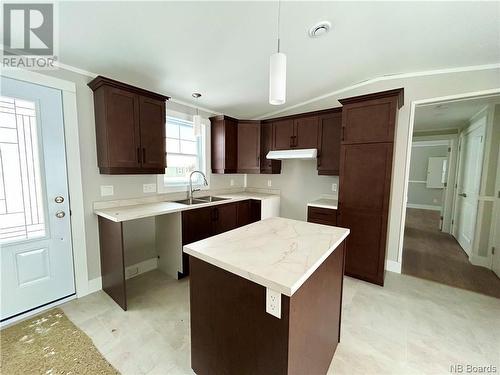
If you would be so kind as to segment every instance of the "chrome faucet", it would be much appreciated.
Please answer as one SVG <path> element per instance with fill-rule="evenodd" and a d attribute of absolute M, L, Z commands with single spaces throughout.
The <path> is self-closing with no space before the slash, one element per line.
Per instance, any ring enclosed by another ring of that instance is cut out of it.
<path fill-rule="evenodd" d="M 203 172 L 196 170 L 192 172 L 191 171 L 189 178 L 189 184 L 188 199 L 192 200 L 193 198 L 193 193 L 196 191 L 202 190 L 200 189 L 193 189 L 192 182 L 192 178 L 193 174 L 200 173 L 203 178 L 204 182 L 204 186 L 208 186 L 208 183 L 205 175 Z"/>

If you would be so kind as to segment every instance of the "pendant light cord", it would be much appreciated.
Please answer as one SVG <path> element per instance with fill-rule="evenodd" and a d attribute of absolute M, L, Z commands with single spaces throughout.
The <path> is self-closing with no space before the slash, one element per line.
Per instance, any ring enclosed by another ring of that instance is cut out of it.
<path fill-rule="evenodd" d="M 277 33 L 278 38 L 277 41 L 277 48 L 278 54 L 280 51 L 280 20 L 281 4 L 281 0 L 278 0 L 278 23 L 277 28 L 278 26 Z"/>

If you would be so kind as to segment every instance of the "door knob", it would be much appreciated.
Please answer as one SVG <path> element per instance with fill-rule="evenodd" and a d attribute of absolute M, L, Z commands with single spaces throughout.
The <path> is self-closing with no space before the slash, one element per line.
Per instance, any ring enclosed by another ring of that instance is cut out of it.
<path fill-rule="evenodd" d="M 62 196 L 58 196 L 54 199 L 55 201 L 55 202 L 59 204 L 64 202 L 64 198 Z"/>
<path fill-rule="evenodd" d="M 57 211 L 55 215 L 57 218 L 63 218 L 65 216 L 65 212 L 63 211 Z"/>

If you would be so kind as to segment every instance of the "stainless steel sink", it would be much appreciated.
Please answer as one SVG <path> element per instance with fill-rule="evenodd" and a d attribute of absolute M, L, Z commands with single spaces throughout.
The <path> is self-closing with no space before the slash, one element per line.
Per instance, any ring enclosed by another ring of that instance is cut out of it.
<path fill-rule="evenodd" d="M 204 204 L 214 202 L 230 199 L 231 198 L 225 198 L 213 196 L 202 196 L 204 197 L 200 197 L 191 199 L 187 199 L 175 201 L 175 203 L 178 203 L 188 205 Z"/>
<path fill-rule="evenodd" d="M 196 199 L 187 199 L 175 201 L 175 203 L 178 203 L 188 205 L 203 204 L 208 203 L 208 202 L 204 200 L 200 200 L 195 198 Z"/>
<path fill-rule="evenodd" d="M 231 198 L 226 198 L 214 196 L 205 196 L 201 197 L 195 198 L 195 200 L 202 200 L 206 202 L 215 202 L 229 199 Z"/>

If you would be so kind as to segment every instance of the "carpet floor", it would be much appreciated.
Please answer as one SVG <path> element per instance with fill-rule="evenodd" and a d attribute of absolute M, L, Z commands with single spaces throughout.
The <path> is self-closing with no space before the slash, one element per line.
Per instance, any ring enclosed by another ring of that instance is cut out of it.
<path fill-rule="evenodd" d="M 467 255 L 455 239 L 449 234 L 439 231 L 440 212 L 436 211 L 407 208 L 402 263 L 402 273 L 405 274 L 480 293 L 500 299 L 500 279 L 490 270 L 484 267 L 472 265 L 469 261 Z"/>
<path fill-rule="evenodd" d="M 9 375 L 42 374 L 50 375 L 61 374 L 96 375 L 106 375 L 119 374 L 104 358 L 98 351 L 89 337 L 72 323 L 60 309 L 54 309 L 6 328 L 0 331 L 0 373 Z"/>

